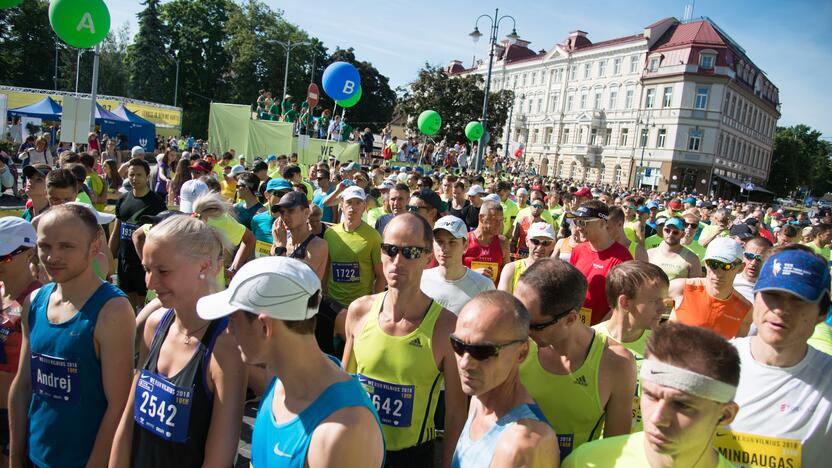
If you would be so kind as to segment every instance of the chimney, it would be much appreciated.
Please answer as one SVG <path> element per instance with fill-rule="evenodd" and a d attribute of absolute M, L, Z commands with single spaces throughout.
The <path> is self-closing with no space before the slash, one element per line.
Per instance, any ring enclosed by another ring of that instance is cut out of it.
<path fill-rule="evenodd" d="M 580 38 L 587 39 L 587 32 L 579 30 L 575 30 L 570 33 L 567 40 L 567 45 L 571 48 L 575 48 L 578 44 Z"/>

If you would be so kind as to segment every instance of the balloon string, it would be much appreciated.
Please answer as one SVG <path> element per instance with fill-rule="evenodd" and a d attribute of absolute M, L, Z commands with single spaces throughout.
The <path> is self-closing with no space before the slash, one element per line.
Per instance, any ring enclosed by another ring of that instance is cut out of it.
<path fill-rule="evenodd" d="M 330 146 L 329 145 L 331 137 L 331 133 L 327 127 L 327 136 L 326 145 L 325 143 L 326 150 L 324 154 L 328 154 L 330 150 Z M 333 118 L 337 113 L 337 105 L 338 107 L 337 100 L 334 105 L 334 106 L 332 114 Z M 322 155 L 321 154 L 319 161 L 323 160 L 324 156 Z M 343 114 L 342 117 L 343 119 Z"/>

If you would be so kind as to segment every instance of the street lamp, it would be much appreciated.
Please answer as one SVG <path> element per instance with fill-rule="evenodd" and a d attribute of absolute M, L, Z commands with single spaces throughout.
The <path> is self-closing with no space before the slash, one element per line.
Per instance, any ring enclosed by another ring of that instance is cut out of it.
<path fill-rule="evenodd" d="M 286 56 L 284 76 L 283 91 L 281 98 L 281 100 L 285 99 L 287 90 L 288 76 L 288 71 L 290 55 L 292 48 L 300 46 L 304 46 L 311 45 L 311 43 L 306 41 L 296 42 L 292 42 L 290 38 L 289 40 L 285 41 L 276 41 L 278 40 L 270 41 L 282 46 L 286 51 Z"/>
<path fill-rule="evenodd" d="M 481 120 L 483 127 L 487 129 L 487 117 L 488 101 L 490 90 L 494 51 L 496 44 L 499 25 L 503 19 L 510 19 L 512 22 L 512 32 L 506 36 L 509 40 L 510 44 L 514 44 L 519 38 L 516 29 L 516 21 L 512 16 L 506 15 L 499 17 L 499 9 L 495 9 L 495 13 L 493 17 L 486 14 L 480 15 L 475 22 L 475 28 L 469 35 L 475 43 L 484 35 L 478 30 L 478 23 L 481 18 L 488 18 L 491 22 L 488 69 L 487 73 Z M 474 162 L 476 171 L 479 172 L 482 168 L 483 153 L 486 141 L 484 137 L 489 134 L 486 130 L 479 141 L 476 158 Z"/>
<path fill-rule="evenodd" d="M 176 66 L 175 84 L 174 93 L 174 104 L 173 102 L 174 107 L 177 107 L 178 97 L 178 86 L 179 76 L 180 64 L 180 60 L 178 56 L 179 51 L 174 49 L 174 58 Z"/>
<path fill-rule="evenodd" d="M 644 136 L 644 131 L 649 129 L 651 127 L 655 127 L 655 123 L 650 124 L 650 113 L 648 112 L 646 121 L 639 120 L 638 124 L 642 126 L 641 130 L 639 135 L 635 136 L 640 139 L 642 144 L 641 156 L 638 175 L 638 180 L 636 188 L 640 189 L 643 183 L 643 179 L 645 170 L 644 165 L 644 157 L 645 149 L 649 136 L 647 137 Z"/>

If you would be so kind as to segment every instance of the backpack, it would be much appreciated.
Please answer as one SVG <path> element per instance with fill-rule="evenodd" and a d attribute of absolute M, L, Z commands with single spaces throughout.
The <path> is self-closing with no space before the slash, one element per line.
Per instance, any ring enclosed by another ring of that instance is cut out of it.
<path fill-rule="evenodd" d="M 383 153 L 383 158 L 384 160 L 388 160 L 392 159 L 392 149 L 389 147 L 391 146 L 388 146 L 384 148 Z"/>

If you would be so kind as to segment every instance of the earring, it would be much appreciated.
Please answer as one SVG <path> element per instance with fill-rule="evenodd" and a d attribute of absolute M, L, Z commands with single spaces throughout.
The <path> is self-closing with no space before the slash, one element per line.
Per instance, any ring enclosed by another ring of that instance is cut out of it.
<path fill-rule="evenodd" d="M 206 276 L 205 275 L 204 273 L 200 273 L 198 276 L 200 280 L 204 280 Z"/>

